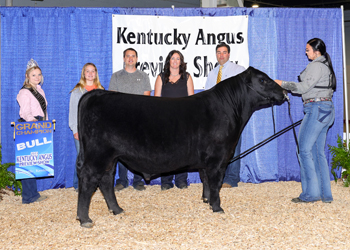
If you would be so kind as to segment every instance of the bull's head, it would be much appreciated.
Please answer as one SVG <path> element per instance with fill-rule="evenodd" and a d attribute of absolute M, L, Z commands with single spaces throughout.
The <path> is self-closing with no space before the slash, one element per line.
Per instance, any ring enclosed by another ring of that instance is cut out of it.
<path fill-rule="evenodd" d="M 261 97 L 262 101 L 266 104 L 272 103 L 277 102 L 283 102 L 288 96 L 286 91 L 274 81 L 266 74 L 252 67 L 249 67 L 246 71 L 246 73 L 248 73 L 250 79 L 246 79 L 245 83 L 246 83 L 248 87 L 254 91 Z M 264 100 L 266 100 L 266 103 L 265 102 Z"/>

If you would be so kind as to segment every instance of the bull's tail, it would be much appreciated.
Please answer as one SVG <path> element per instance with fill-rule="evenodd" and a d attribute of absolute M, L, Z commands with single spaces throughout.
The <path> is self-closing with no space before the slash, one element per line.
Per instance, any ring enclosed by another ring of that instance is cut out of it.
<path fill-rule="evenodd" d="M 79 141 L 79 152 L 77 156 L 76 163 L 78 178 L 79 176 L 79 174 L 84 161 L 84 147 L 82 147 L 82 144 L 80 139 Z"/>
<path fill-rule="evenodd" d="M 80 99 L 78 105 L 78 126 L 79 146 L 79 152 L 76 161 L 77 171 L 78 177 L 84 161 L 84 148 L 82 143 L 84 131 L 84 126 L 82 117 L 84 116 L 84 109 L 86 113 L 88 102 L 90 97 L 96 95 L 101 95 L 107 91 L 101 90 L 95 90 L 85 93 Z"/>

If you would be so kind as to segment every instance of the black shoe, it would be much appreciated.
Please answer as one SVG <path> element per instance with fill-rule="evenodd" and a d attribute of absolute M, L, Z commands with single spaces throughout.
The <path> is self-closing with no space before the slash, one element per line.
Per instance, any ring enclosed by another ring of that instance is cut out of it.
<path fill-rule="evenodd" d="M 122 184 L 118 183 L 120 184 L 118 184 L 114 187 L 114 191 L 119 191 L 125 188 Z"/>
<path fill-rule="evenodd" d="M 134 187 L 135 190 L 142 191 L 146 189 L 143 183 L 138 184 L 136 187 Z"/>
<path fill-rule="evenodd" d="M 304 201 L 297 197 L 298 198 L 293 198 L 291 201 L 295 203 L 312 203 L 315 201 Z"/>
<path fill-rule="evenodd" d="M 184 189 L 188 188 L 187 184 L 186 183 L 182 183 L 178 185 L 179 190 L 180 189 Z"/>
<path fill-rule="evenodd" d="M 172 188 L 172 186 L 168 184 L 164 184 L 162 185 L 161 186 L 161 190 L 164 191 Z"/>

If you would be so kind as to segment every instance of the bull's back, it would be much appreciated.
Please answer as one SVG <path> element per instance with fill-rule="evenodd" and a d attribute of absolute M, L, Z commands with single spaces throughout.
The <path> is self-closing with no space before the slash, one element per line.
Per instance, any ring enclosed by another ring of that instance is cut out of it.
<path fill-rule="evenodd" d="M 117 136 L 119 140 L 135 141 L 140 144 L 146 142 L 156 147 L 163 144 L 165 140 L 170 144 L 177 144 L 196 129 L 200 128 L 200 123 L 206 117 L 199 114 L 201 109 L 199 103 L 190 98 L 162 98 L 127 94 L 115 92 L 103 91 L 93 91 L 83 96 L 79 106 L 80 118 L 80 129 L 85 132 L 92 131 L 101 135 L 111 137 Z M 100 129 L 95 130 L 96 126 Z M 197 117 L 200 116 L 201 120 Z"/>
<path fill-rule="evenodd" d="M 193 152 L 203 151 L 213 140 L 210 139 L 211 133 L 218 134 L 218 131 L 214 131 L 218 126 L 214 127 L 215 119 L 213 111 L 209 110 L 202 97 L 193 96 L 181 98 L 164 98 L 134 95 L 108 91 L 96 90 L 88 93 L 82 97 L 79 107 L 81 122 L 79 126 L 79 131 L 85 135 L 85 139 L 101 143 L 105 147 L 116 148 L 118 156 L 126 156 L 133 160 L 141 155 L 146 155 L 155 160 L 152 164 L 158 163 L 163 164 L 162 160 L 170 161 L 174 160 L 180 164 L 179 159 L 185 159 L 190 157 L 199 158 Z M 166 154 L 168 157 L 161 157 Z"/>

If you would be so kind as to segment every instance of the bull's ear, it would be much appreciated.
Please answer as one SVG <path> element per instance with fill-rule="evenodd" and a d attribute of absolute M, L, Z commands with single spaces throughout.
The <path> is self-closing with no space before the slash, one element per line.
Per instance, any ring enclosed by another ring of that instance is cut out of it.
<path fill-rule="evenodd" d="M 249 66 L 247 70 L 249 73 L 250 74 L 256 69 L 251 66 Z"/>
<path fill-rule="evenodd" d="M 244 71 L 245 75 L 244 73 L 244 78 L 245 82 L 249 82 L 251 81 L 252 73 L 253 73 L 252 70 L 253 69 L 251 66 L 249 67 Z"/>
<path fill-rule="evenodd" d="M 251 78 L 252 72 L 252 67 L 248 67 L 245 72 L 246 72 L 246 74 L 247 78 Z"/>

